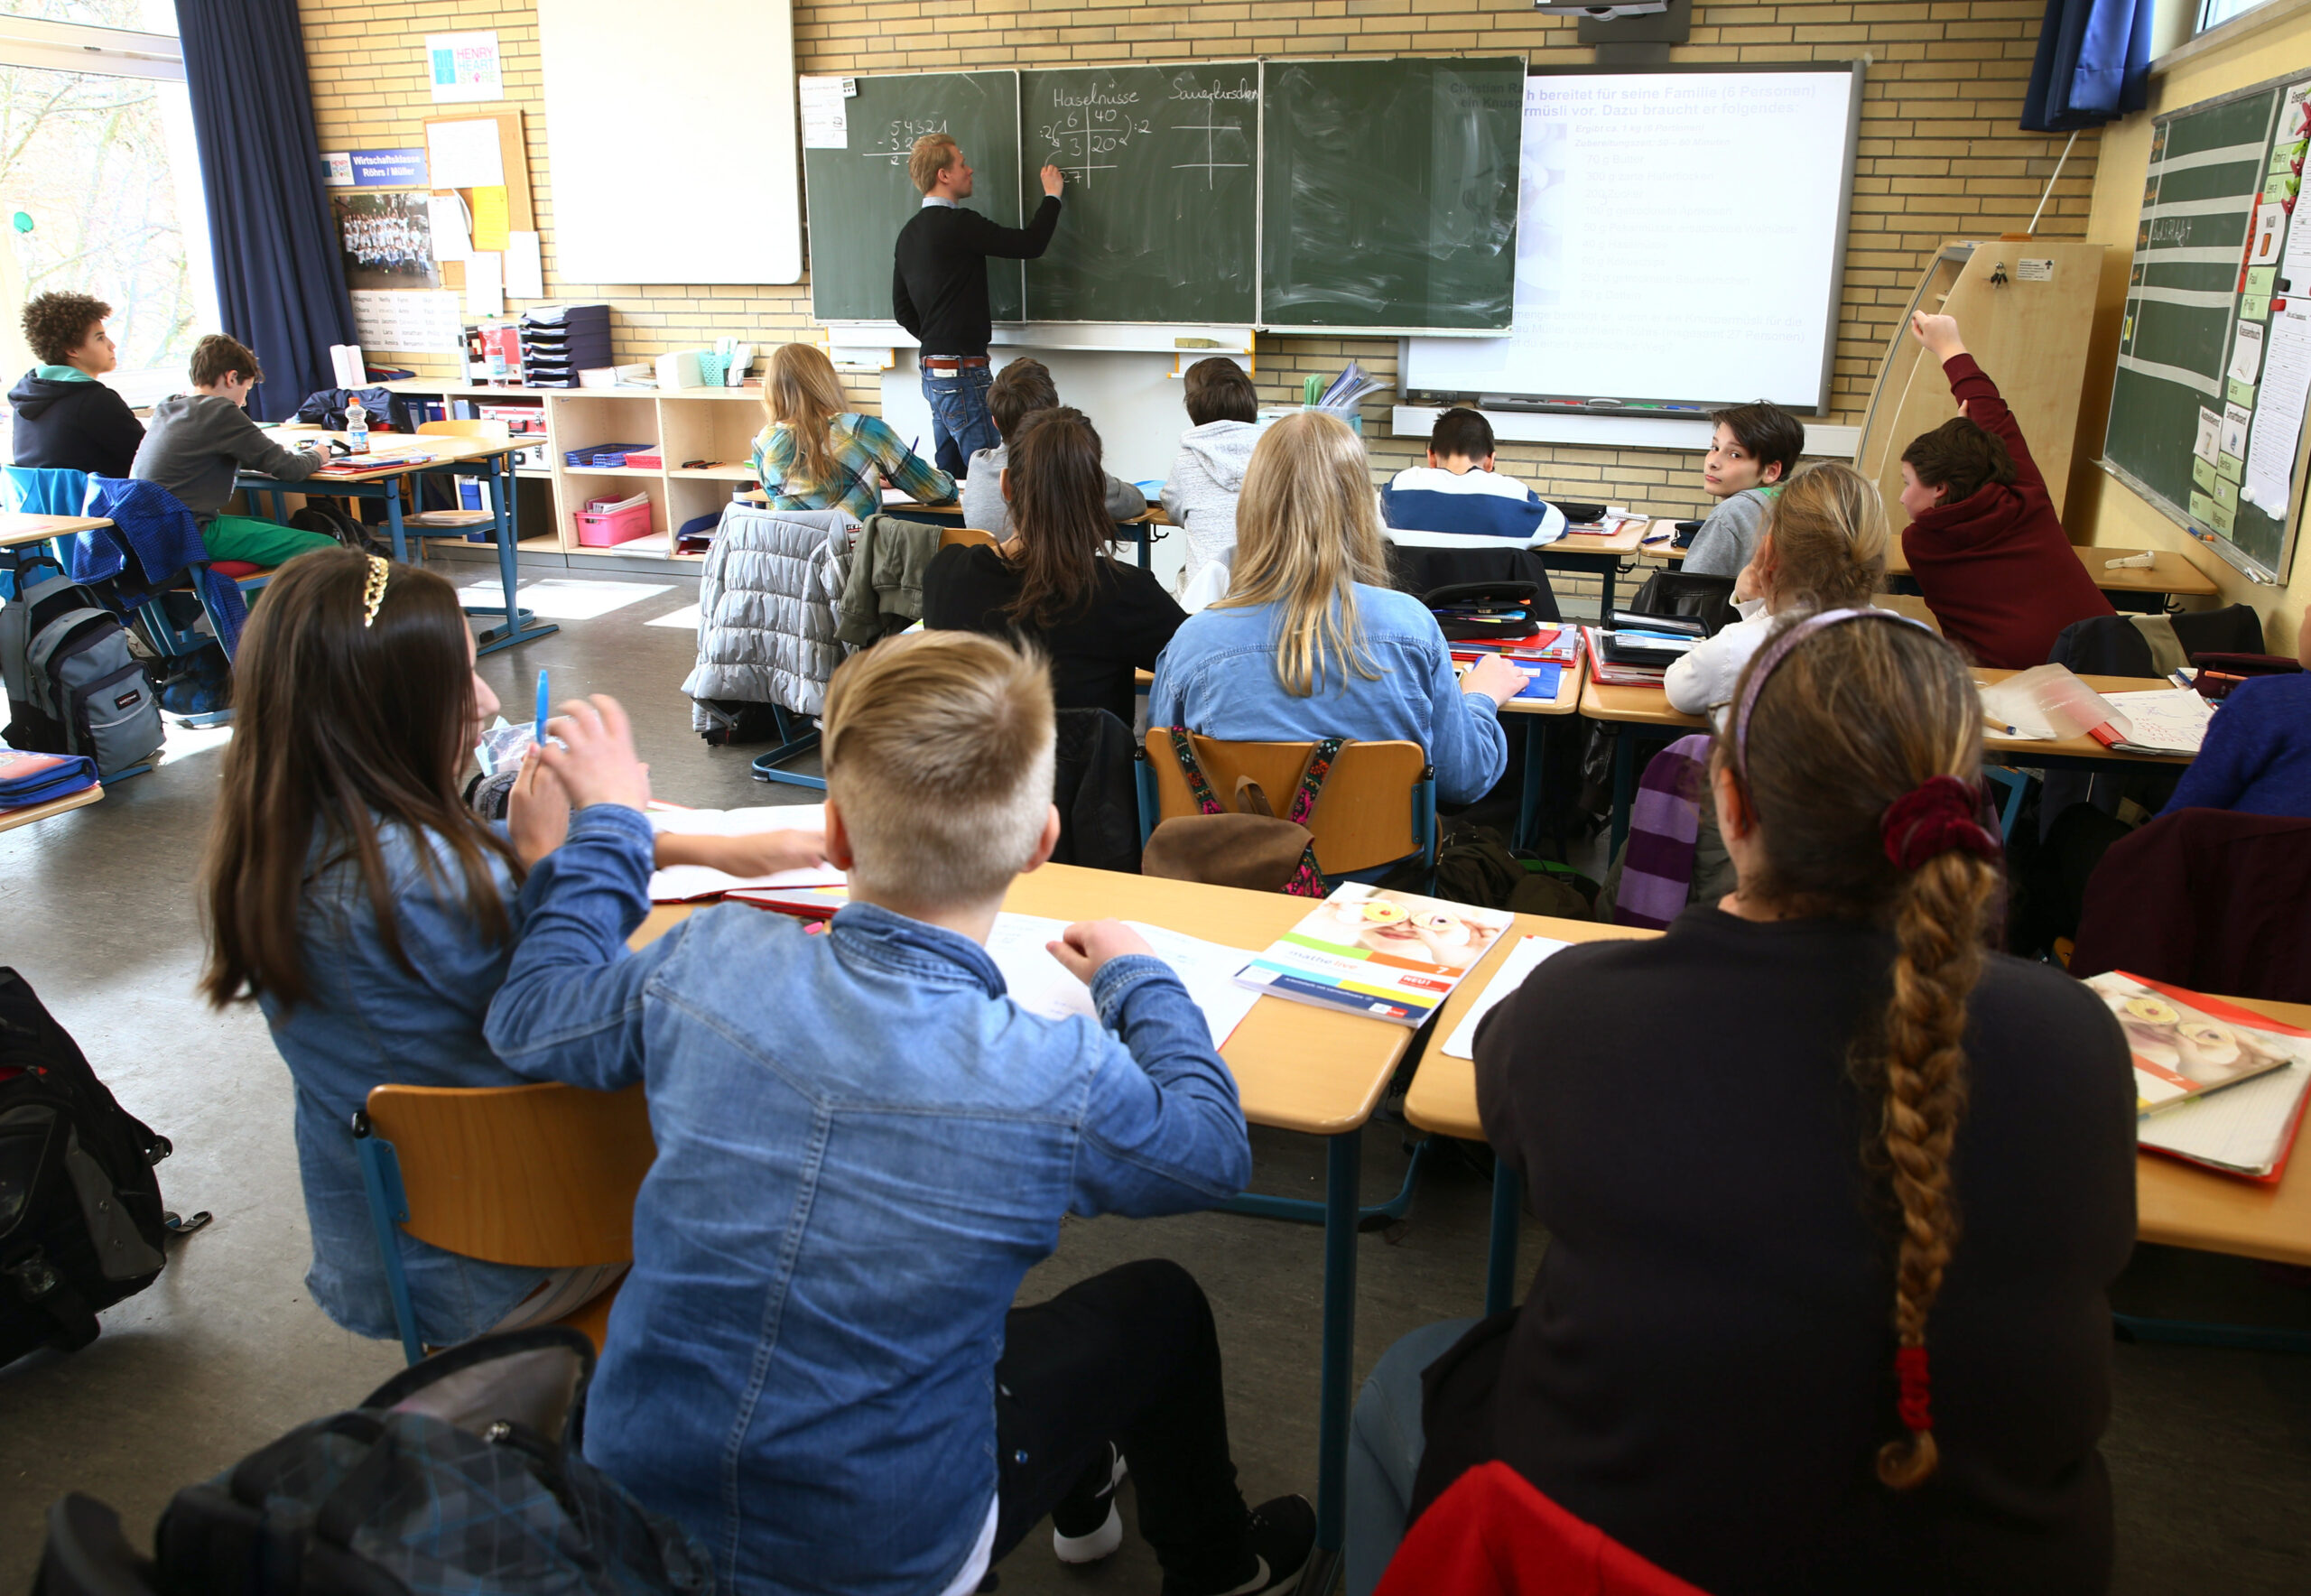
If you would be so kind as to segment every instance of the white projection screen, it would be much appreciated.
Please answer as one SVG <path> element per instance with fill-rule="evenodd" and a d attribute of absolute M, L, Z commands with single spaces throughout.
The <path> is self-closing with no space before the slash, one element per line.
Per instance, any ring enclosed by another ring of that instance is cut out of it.
<path fill-rule="evenodd" d="M 1585 404 L 1593 399 L 1703 405 L 1768 399 L 1796 410 L 1817 411 L 1828 399 L 1862 82 L 1862 63 L 1845 62 L 1624 71 L 1582 68 L 1536 71 L 1527 78 L 1513 331 L 1508 337 L 1406 339 L 1400 383 L 1406 392 Z"/>

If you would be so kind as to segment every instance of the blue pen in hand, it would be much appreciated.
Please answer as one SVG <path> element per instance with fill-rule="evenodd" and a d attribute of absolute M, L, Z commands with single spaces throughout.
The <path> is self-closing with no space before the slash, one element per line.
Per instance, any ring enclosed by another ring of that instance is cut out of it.
<path fill-rule="evenodd" d="M 546 670 L 541 669 L 537 680 L 534 728 L 534 741 L 541 747 L 544 741 L 543 724 L 549 714 L 549 675 Z"/>

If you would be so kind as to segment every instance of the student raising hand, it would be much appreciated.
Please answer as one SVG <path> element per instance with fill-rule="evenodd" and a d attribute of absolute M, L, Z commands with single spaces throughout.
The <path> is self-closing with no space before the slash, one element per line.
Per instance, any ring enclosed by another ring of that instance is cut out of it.
<path fill-rule="evenodd" d="M 1910 324 L 1912 332 L 1925 348 L 1939 362 L 1966 352 L 1955 317 L 1921 311 L 1913 312 Z"/>
<path fill-rule="evenodd" d="M 564 792 L 570 808 L 578 810 L 606 803 L 643 811 L 650 797 L 646 768 L 636 756 L 627 718 L 620 704 L 608 695 L 597 694 L 588 699 L 565 701 L 562 714 L 548 721 L 548 728 L 562 746 L 541 745 L 535 756 Z"/>
<path fill-rule="evenodd" d="M 541 761 L 539 747 L 533 746 L 524 756 L 520 773 L 508 797 L 506 821 L 508 839 L 525 868 L 532 868 L 562 844 L 568 831 L 571 805 L 566 791 Z"/>

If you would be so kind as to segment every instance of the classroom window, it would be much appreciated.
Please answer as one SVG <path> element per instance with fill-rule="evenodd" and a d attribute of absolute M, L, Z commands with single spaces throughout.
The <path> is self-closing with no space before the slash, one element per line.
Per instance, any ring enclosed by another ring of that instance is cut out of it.
<path fill-rule="evenodd" d="M 0 384 L 37 364 L 23 338 L 19 314 L 26 300 L 50 289 L 83 291 L 108 302 L 121 366 L 109 380 L 135 404 L 145 404 L 181 386 L 190 345 L 218 324 L 213 273 L 189 103 L 172 0 L 0 0 Z"/>
<path fill-rule="evenodd" d="M 2198 0 L 2198 15 L 2195 32 L 2203 32 L 2269 2 L 2266 0 Z"/>

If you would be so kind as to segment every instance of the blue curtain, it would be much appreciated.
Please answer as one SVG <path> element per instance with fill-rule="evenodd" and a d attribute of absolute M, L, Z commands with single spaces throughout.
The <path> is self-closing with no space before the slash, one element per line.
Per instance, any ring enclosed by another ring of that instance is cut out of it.
<path fill-rule="evenodd" d="M 2047 0 L 2020 125 L 2025 131 L 2058 132 L 2100 125 L 2146 106 L 2154 0 Z"/>
<path fill-rule="evenodd" d="M 306 394 L 335 385 L 329 347 L 354 341 L 350 304 L 323 180 L 296 0 L 177 0 L 176 6 L 212 243 L 222 329 L 255 349 L 267 377 L 250 400 L 250 413 L 265 420 L 287 420 Z"/>

